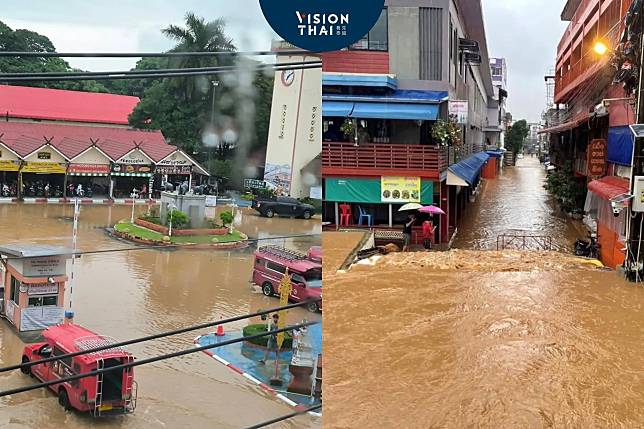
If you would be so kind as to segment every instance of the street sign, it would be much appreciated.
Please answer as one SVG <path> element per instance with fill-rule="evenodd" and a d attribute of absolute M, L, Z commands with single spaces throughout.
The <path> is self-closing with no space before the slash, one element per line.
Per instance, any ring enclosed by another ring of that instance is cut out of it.
<path fill-rule="evenodd" d="M 244 179 L 244 188 L 249 189 L 265 189 L 267 186 L 266 182 L 262 180 L 256 179 Z"/>

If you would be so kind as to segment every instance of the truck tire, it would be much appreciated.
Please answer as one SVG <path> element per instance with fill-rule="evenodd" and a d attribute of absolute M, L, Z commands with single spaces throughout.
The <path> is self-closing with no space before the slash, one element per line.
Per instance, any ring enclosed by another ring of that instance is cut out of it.
<path fill-rule="evenodd" d="M 24 367 L 24 366 L 20 368 L 21 372 L 26 375 L 31 375 L 31 367 Z M 23 355 L 22 358 L 22 363 L 24 364 L 29 362 L 29 358 L 27 356 Z"/>
<path fill-rule="evenodd" d="M 71 404 L 70 404 L 68 395 L 65 389 L 64 388 L 60 388 L 58 396 L 58 401 L 65 411 L 71 410 Z"/>
<path fill-rule="evenodd" d="M 311 218 L 311 212 L 308 210 L 307 210 L 303 212 L 303 218 L 307 220 Z"/>
<path fill-rule="evenodd" d="M 273 218 L 275 214 L 274 210 L 270 208 L 265 211 L 265 216 L 269 218 Z"/>
<path fill-rule="evenodd" d="M 319 307 L 317 302 L 311 302 L 309 303 L 306 306 L 308 310 L 309 311 L 313 313 L 317 313 L 319 311 Z"/>
<path fill-rule="evenodd" d="M 265 296 L 271 297 L 275 295 L 275 293 L 272 284 L 269 282 L 264 282 L 262 286 L 262 291 Z"/>

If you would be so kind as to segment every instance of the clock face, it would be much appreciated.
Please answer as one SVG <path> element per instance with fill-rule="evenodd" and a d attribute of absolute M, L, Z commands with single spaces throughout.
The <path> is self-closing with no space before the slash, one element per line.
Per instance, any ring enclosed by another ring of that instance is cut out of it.
<path fill-rule="evenodd" d="M 295 71 L 293 70 L 284 70 L 282 73 L 282 80 L 283 84 L 288 87 L 292 85 L 295 79 Z"/>

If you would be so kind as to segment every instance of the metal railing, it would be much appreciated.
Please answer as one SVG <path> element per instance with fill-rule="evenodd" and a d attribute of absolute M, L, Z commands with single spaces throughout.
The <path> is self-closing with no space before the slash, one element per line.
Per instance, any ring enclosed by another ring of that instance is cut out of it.
<path fill-rule="evenodd" d="M 509 232 L 497 236 L 497 250 L 552 250 L 552 237 L 536 233 L 516 231 L 518 232 Z"/>

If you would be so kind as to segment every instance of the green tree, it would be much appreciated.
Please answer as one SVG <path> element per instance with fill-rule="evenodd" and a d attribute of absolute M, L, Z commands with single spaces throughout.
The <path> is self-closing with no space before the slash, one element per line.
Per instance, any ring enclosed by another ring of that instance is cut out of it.
<path fill-rule="evenodd" d="M 133 96 L 143 97 L 146 89 L 159 82 L 163 81 L 163 78 L 154 79 L 150 78 L 146 78 L 144 79 L 106 80 L 104 84 L 107 89 L 110 93 Z M 136 64 L 135 68 L 131 69 L 132 71 L 137 70 L 155 70 L 164 69 L 169 67 L 169 62 L 168 58 L 162 57 L 146 57 L 139 60 Z"/>
<path fill-rule="evenodd" d="M 511 126 L 509 128 L 506 134 L 506 138 L 505 139 L 507 148 L 516 156 L 520 152 L 522 151 L 524 142 L 529 133 L 529 128 L 527 124 L 526 120 L 521 120 L 516 122 Z"/>

